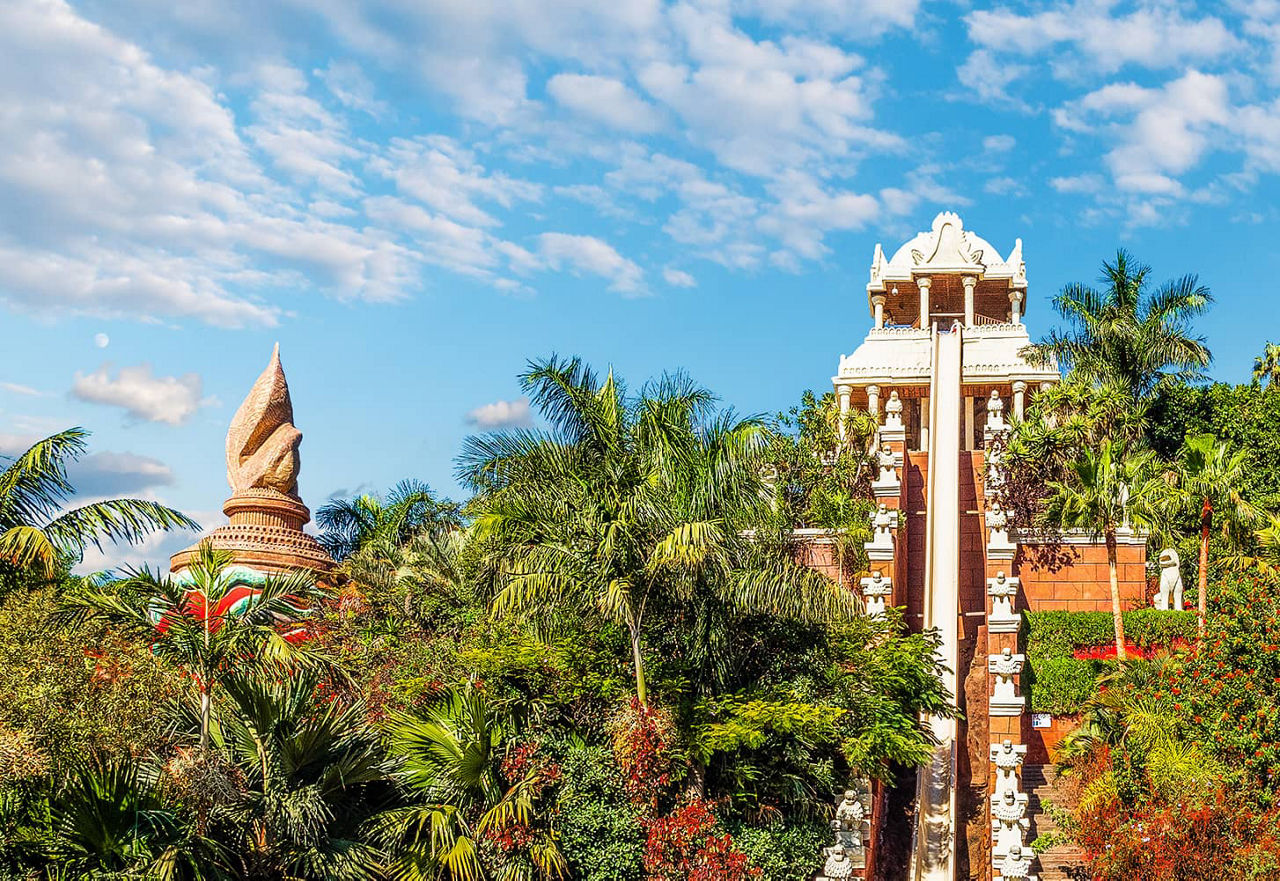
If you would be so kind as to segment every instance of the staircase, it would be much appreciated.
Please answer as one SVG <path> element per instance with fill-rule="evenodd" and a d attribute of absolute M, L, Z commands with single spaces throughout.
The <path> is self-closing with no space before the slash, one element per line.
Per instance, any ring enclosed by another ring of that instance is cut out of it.
<path fill-rule="evenodd" d="M 1049 803 L 1062 807 L 1066 804 L 1056 769 L 1051 765 L 1024 765 L 1022 771 L 1022 788 L 1028 795 L 1028 814 L 1032 823 L 1029 840 L 1034 841 L 1038 836 L 1056 832 L 1058 828 L 1044 806 Z M 1075 881 L 1089 878 L 1084 867 L 1084 852 L 1073 844 L 1060 844 L 1039 856 L 1041 881 Z"/>

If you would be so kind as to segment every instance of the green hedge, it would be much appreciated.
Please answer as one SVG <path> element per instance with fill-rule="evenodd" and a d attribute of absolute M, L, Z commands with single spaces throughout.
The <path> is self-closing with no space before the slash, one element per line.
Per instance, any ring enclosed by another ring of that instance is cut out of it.
<path fill-rule="evenodd" d="M 1079 659 L 1072 656 L 1077 648 L 1111 645 L 1114 641 L 1112 618 L 1109 612 L 1044 611 L 1025 613 L 1026 631 L 1027 674 L 1022 678 L 1031 711 L 1060 715 L 1076 712 L 1094 694 L 1097 677 L 1116 668 L 1115 660 Z M 1141 609 L 1123 613 L 1127 642 L 1140 647 L 1167 646 L 1179 639 L 1193 640 L 1196 632 L 1196 614 L 1192 612 L 1167 612 L 1150 609 Z"/>

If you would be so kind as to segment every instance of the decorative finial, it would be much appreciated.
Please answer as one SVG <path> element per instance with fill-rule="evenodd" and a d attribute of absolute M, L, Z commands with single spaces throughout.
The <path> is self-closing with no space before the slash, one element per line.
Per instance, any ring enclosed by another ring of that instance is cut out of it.
<path fill-rule="evenodd" d="M 302 434 L 293 424 L 293 411 L 287 383 L 279 356 L 279 345 L 277 341 L 270 361 L 235 414 L 227 435 L 226 448 L 228 482 L 235 494 L 250 489 L 271 489 L 290 496 L 297 497 L 297 478 L 300 468 L 299 450 Z"/>

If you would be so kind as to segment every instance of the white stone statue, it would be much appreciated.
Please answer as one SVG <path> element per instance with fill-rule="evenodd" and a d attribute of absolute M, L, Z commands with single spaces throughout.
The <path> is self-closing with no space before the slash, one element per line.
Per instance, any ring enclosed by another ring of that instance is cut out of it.
<path fill-rule="evenodd" d="M 902 416 L 903 408 L 903 404 L 896 390 L 890 392 L 890 396 L 885 406 L 885 418 L 884 429 L 891 431 L 899 431 L 903 430 Z"/>
<path fill-rule="evenodd" d="M 988 541 L 988 546 L 1007 546 L 1011 544 L 1008 532 L 1009 525 L 1012 519 L 1012 514 L 1004 509 L 996 500 L 986 512 L 985 521 L 989 532 Z"/>
<path fill-rule="evenodd" d="M 892 530 L 897 528 L 899 512 L 895 509 L 889 509 L 886 504 L 881 503 L 871 516 L 873 528 L 873 544 L 880 546 L 892 546 Z"/>
<path fill-rule="evenodd" d="M 993 389 L 987 401 L 987 419 L 986 428 L 992 431 L 1002 431 L 1007 428 L 1004 418 L 1004 404 L 997 390 Z"/>
<path fill-rule="evenodd" d="M 863 835 L 863 825 L 866 818 L 866 811 L 854 790 L 846 790 L 843 798 L 837 807 L 832 827 L 836 835 L 837 844 L 847 852 L 861 852 L 864 846 Z"/>
<path fill-rule="evenodd" d="M 866 868 L 866 843 L 870 830 L 868 807 L 855 789 L 844 791 L 842 800 L 837 804 L 834 818 L 830 824 L 835 836 L 835 844 L 823 849 L 824 859 L 823 870 L 814 881 L 842 881 L 851 877 L 855 870 Z"/>
<path fill-rule="evenodd" d="M 1024 836 L 1029 830 L 1029 821 L 1026 817 L 1028 797 L 1025 793 L 1019 794 L 1006 790 L 1001 797 L 992 801 L 992 855 L 997 858 L 1012 852 L 1015 847 L 1021 850 L 1024 846 Z"/>
<path fill-rule="evenodd" d="M 820 878 L 814 880 L 830 879 L 830 881 L 843 881 L 852 877 L 854 868 L 854 864 L 849 855 L 838 843 L 837 845 L 825 849 L 826 857 Z"/>
<path fill-rule="evenodd" d="M 993 632 L 1009 632 L 1009 624 L 1015 632 L 1021 619 L 1014 609 L 1014 602 L 1019 589 L 1019 581 L 1015 578 L 1008 578 L 1004 572 L 1000 570 L 995 578 L 988 580 L 988 593 L 992 598 L 992 609 L 988 624 Z"/>
<path fill-rule="evenodd" d="M 888 598 L 892 592 L 892 581 L 877 570 L 871 576 L 861 579 L 861 591 L 864 598 L 864 607 L 868 617 L 882 617 L 886 609 Z"/>
<path fill-rule="evenodd" d="M 1158 559 L 1160 570 L 1159 592 L 1154 597 L 1155 608 L 1162 610 L 1182 610 L 1184 601 L 1183 593 L 1184 587 L 1180 567 L 1180 559 L 1175 549 L 1166 548 L 1160 552 Z"/>
<path fill-rule="evenodd" d="M 996 863 L 998 870 L 997 881 L 1007 881 L 1007 879 L 1026 879 L 1026 881 L 1035 881 L 1037 876 L 1031 874 L 1030 871 L 1033 855 L 1030 851 L 1020 846 L 1013 846 L 1003 858 Z"/>
<path fill-rule="evenodd" d="M 877 458 L 880 471 L 879 477 L 877 482 L 881 484 L 898 484 L 897 465 L 897 460 L 895 455 L 888 444 L 882 444 L 877 454 Z"/>
<path fill-rule="evenodd" d="M 996 676 L 989 704 L 992 715 L 1021 714 L 1025 699 L 1016 694 L 1016 687 L 1013 677 L 1021 673 L 1025 662 L 1025 655 L 1015 654 L 1006 646 L 1000 654 L 989 656 L 989 671 Z"/>
<path fill-rule="evenodd" d="M 1129 515 L 1129 503 L 1131 492 L 1130 488 L 1127 482 L 1120 481 L 1118 488 L 1118 502 L 1122 516 L 1122 528 L 1130 528 Z"/>
<path fill-rule="evenodd" d="M 1006 479 L 1005 471 L 1003 467 L 1003 455 L 1000 444 L 991 444 L 985 455 L 986 466 L 985 481 L 988 495 L 992 494 L 1005 485 Z"/>
<path fill-rule="evenodd" d="M 1017 771 L 1024 761 L 1027 750 L 1027 745 L 1014 745 L 1010 739 L 1006 739 L 1000 744 L 991 746 L 990 750 L 991 758 L 996 767 L 997 780 L 993 798 L 1003 798 L 1005 791 L 1010 791 L 1017 795 L 1020 789 Z"/>

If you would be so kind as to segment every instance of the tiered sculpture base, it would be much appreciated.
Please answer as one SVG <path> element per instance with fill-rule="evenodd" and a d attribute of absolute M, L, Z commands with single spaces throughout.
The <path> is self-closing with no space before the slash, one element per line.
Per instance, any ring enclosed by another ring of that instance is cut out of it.
<path fill-rule="evenodd" d="M 268 573 L 307 569 L 323 574 L 332 570 L 336 563 L 314 538 L 303 531 L 303 527 L 310 519 L 310 512 L 300 500 L 271 489 L 255 488 L 235 493 L 224 505 L 223 512 L 231 519 L 228 524 L 217 529 L 201 541 L 211 543 L 214 548 L 231 552 L 237 564 Z M 199 548 L 198 544 L 171 556 L 171 569 L 175 574 L 189 566 Z"/>

